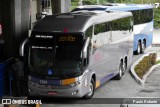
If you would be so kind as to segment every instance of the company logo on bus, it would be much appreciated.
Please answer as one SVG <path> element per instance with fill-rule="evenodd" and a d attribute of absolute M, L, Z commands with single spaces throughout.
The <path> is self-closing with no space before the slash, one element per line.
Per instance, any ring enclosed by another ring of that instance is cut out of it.
<path fill-rule="evenodd" d="M 53 75 L 53 70 L 48 69 L 50 70 L 48 70 L 48 75 Z"/>

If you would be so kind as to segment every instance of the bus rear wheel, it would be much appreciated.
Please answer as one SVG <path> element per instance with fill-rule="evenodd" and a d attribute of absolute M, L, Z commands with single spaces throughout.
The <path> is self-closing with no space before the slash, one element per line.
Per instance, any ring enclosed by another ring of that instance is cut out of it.
<path fill-rule="evenodd" d="M 89 92 L 82 98 L 86 99 L 89 99 L 93 97 L 95 90 L 95 82 L 92 78 L 89 86 Z"/>
<path fill-rule="evenodd" d="M 127 69 L 127 63 L 126 60 L 123 64 L 123 69 L 122 72 L 123 70 L 123 75 L 124 75 Z"/>
<path fill-rule="evenodd" d="M 143 54 L 146 48 L 146 43 L 147 42 L 143 41 L 141 48 L 140 54 Z"/>
<path fill-rule="evenodd" d="M 124 71 L 123 63 L 121 61 L 119 67 L 119 72 L 116 76 L 115 78 L 116 80 L 120 80 L 122 78 Z"/>
<path fill-rule="evenodd" d="M 139 55 L 142 49 L 141 47 L 141 43 L 139 42 L 138 41 L 137 50 L 135 52 L 136 55 Z"/>

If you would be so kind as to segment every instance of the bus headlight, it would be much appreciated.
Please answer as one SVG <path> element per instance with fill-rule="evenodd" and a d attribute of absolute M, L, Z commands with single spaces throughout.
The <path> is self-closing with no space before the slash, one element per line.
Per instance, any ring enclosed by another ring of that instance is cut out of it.
<path fill-rule="evenodd" d="M 72 87 L 78 86 L 80 83 L 80 81 L 75 82 L 70 84 L 67 84 Z"/>

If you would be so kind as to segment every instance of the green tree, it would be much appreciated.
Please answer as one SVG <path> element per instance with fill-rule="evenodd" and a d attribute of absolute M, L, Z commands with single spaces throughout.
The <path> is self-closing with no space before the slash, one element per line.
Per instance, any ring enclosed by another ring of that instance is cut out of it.
<path fill-rule="evenodd" d="M 160 28 L 160 8 L 156 8 L 158 9 L 154 9 L 154 28 Z"/>
<path fill-rule="evenodd" d="M 86 5 L 92 5 L 97 4 L 97 1 L 95 0 L 83 0 L 83 4 Z"/>
<path fill-rule="evenodd" d="M 115 3 L 116 0 L 107 0 L 107 2 L 111 3 Z"/>
<path fill-rule="evenodd" d="M 99 4 L 106 4 L 107 2 L 107 0 L 99 0 Z"/>

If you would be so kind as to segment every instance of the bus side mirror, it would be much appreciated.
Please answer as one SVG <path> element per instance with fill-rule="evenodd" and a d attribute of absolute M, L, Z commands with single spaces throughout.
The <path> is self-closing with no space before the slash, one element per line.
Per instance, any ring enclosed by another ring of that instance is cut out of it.
<path fill-rule="evenodd" d="M 24 49 L 25 45 L 28 41 L 28 38 L 24 40 L 20 45 L 19 53 L 22 58 L 24 55 Z"/>
<path fill-rule="evenodd" d="M 88 37 L 85 42 L 84 45 L 82 53 L 83 52 L 83 54 L 82 54 L 84 59 L 87 58 L 87 53 L 88 49 L 87 51 L 89 44 L 90 38 Z"/>

